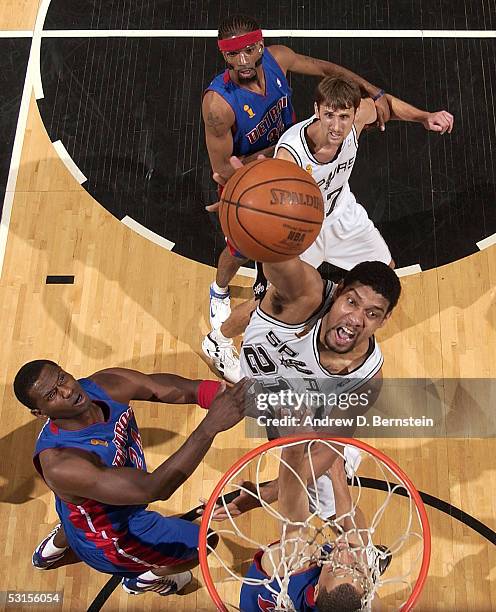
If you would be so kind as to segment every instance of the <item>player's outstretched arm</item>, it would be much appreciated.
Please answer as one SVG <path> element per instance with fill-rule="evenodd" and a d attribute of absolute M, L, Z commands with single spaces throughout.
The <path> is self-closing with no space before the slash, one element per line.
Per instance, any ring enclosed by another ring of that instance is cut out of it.
<path fill-rule="evenodd" d="M 268 48 L 285 72 L 288 71 L 315 76 L 329 77 L 341 77 L 356 82 L 375 102 L 379 127 L 383 129 L 384 124 L 389 120 L 389 107 L 384 97 L 384 91 L 348 69 L 328 61 L 302 55 L 296 53 L 288 47 L 281 45 L 273 45 Z"/>
<path fill-rule="evenodd" d="M 272 286 L 274 291 L 267 295 L 273 295 L 285 310 L 292 305 L 296 305 L 296 301 L 300 300 L 305 301 L 305 306 L 313 306 L 318 307 L 322 300 L 322 278 L 317 270 L 299 258 L 299 256 L 286 261 L 274 263 L 264 263 L 263 268 L 265 276 Z"/>
<path fill-rule="evenodd" d="M 46 482 L 61 498 L 75 497 L 88 498 L 108 504 L 121 505 L 146 504 L 159 499 L 164 500 L 169 498 L 187 479 L 197 467 L 207 452 L 217 434 L 232 427 L 243 419 L 245 411 L 245 397 L 249 381 L 244 379 L 231 388 L 226 390 L 213 401 L 209 411 L 201 423 L 178 450 L 151 473 L 127 467 L 110 468 L 101 466 L 88 459 L 87 453 L 65 449 L 44 452 L 39 456 Z"/>
<path fill-rule="evenodd" d="M 417 122 L 422 124 L 426 130 L 438 132 L 442 134 L 451 132 L 453 128 L 454 118 L 452 114 L 445 110 L 430 112 L 421 110 L 387 93 L 386 98 L 391 110 L 391 118 L 399 120 Z"/>
<path fill-rule="evenodd" d="M 111 398 L 122 403 L 127 403 L 132 400 L 141 400 L 175 404 L 186 404 L 199 403 L 199 390 L 203 381 L 187 379 L 177 375 L 165 373 L 147 374 L 135 370 L 124 368 L 109 368 L 93 374 L 90 378 L 105 390 Z"/>
<path fill-rule="evenodd" d="M 216 93 L 211 91 L 207 91 L 202 102 L 202 113 L 205 129 L 206 144 L 211 165 L 213 172 L 219 174 L 226 182 L 234 172 L 229 160 L 233 152 L 233 145 L 232 128 L 235 122 L 235 116 L 230 106 Z"/>

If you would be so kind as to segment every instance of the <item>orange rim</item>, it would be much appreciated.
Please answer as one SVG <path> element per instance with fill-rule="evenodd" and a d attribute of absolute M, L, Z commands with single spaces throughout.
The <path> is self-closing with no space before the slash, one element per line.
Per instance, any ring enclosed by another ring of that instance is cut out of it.
<path fill-rule="evenodd" d="M 314 439 L 318 439 L 345 444 L 350 444 L 377 457 L 388 466 L 391 470 L 406 487 L 418 510 L 423 532 L 423 557 L 417 580 L 408 599 L 402 607 L 400 612 L 409 612 L 417 601 L 425 583 L 427 577 L 431 553 L 431 532 L 424 504 L 417 490 L 410 479 L 396 463 L 386 455 L 377 449 L 357 439 L 305 434 L 304 435 L 280 438 L 269 441 L 247 453 L 232 465 L 221 478 L 211 495 L 206 505 L 202 518 L 199 535 L 199 558 L 202 574 L 208 591 L 217 609 L 223 612 L 229 612 L 216 589 L 210 573 L 207 551 L 207 536 L 210 519 L 222 490 L 228 481 L 249 462 L 258 455 L 273 448 L 296 442 Z"/>

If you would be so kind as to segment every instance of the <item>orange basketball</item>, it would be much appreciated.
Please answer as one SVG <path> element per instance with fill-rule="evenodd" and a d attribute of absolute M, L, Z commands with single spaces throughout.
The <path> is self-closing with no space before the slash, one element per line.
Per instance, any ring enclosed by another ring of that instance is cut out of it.
<path fill-rule="evenodd" d="M 222 193 L 219 214 L 222 229 L 234 248 L 248 258 L 262 262 L 278 262 L 290 259 L 303 253 L 314 241 L 319 234 L 324 217 L 324 206 L 321 191 L 312 177 L 305 171 L 294 163 L 279 159 L 255 160 L 238 169 L 227 183 Z"/>

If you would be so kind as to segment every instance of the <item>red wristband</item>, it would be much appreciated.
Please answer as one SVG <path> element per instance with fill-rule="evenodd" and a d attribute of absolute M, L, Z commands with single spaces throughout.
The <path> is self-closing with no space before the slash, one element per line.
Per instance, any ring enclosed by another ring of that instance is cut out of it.
<path fill-rule="evenodd" d="M 218 381 L 208 380 L 202 380 L 198 386 L 197 395 L 197 404 L 205 409 L 209 408 L 214 398 L 218 392 L 220 387 L 222 383 Z"/>

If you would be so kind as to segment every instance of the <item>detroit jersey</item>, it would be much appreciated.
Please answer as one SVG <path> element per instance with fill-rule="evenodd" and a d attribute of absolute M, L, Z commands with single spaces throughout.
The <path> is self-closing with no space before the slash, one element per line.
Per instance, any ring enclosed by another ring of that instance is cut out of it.
<path fill-rule="evenodd" d="M 315 586 L 319 580 L 321 568 L 315 565 L 305 570 L 296 573 L 291 576 L 288 587 L 288 594 L 297 612 L 309 612 L 315 609 L 314 592 Z M 277 596 L 264 585 L 252 585 L 244 583 L 239 596 L 239 609 L 243 612 L 274 612 L 276 608 L 276 602 Z M 267 580 L 267 576 L 262 567 L 262 559 L 263 551 L 259 550 L 256 554 L 245 578 L 255 578 L 259 580 Z M 279 591 L 277 580 L 273 580 L 270 585 L 274 590 Z"/>
<path fill-rule="evenodd" d="M 291 576 L 288 587 L 288 594 L 297 612 L 310 612 L 316 610 L 314 599 L 314 589 L 319 579 L 321 567 L 314 565 L 305 570 L 296 573 Z M 276 608 L 276 595 L 264 585 L 251 585 L 243 583 L 240 594 L 240 612 L 274 612 Z M 254 560 L 247 572 L 246 578 L 265 580 L 269 577 L 262 567 L 261 562 L 263 551 L 259 550 L 255 555 Z M 279 591 L 277 580 L 273 580 L 270 585 L 274 590 Z"/>
<path fill-rule="evenodd" d="M 267 48 L 263 50 L 262 65 L 265 76 L 265 95 L 259 94 L 242 87 L 231 80 L 227 70 L 213 79 L 206 91 L 214 91 L 223 97 L 231 107 L 235 115 L 235 124 L 233 128 L 233 155 L 240 156 L 245 156 L 275 145 L 282 133 L 294 123 L 294 113 L 291 102 L 291 95 L 292 91 L 282 70 Z"/>
<path fill-rule="evenodd" d="M 354 202 L 355 198 L 351 192 L 348 181 L 352 171 L 358 150 L 358 142 L 355 125 L 343 141 L 333 159 L 327 163 L 322 163 L 316 160 L 309 148 L 305 135 L 308 128 L 312 123 L 318 120 L 315 115 L 308 119 L 293 126 L 284 133 L 276 146 L 275 155 L 280 148 L 286 149 L 295 159 L 300 167 L 306 170 L 315 179 L 323 194 L 326 218 L 332 215 L 332 219 L 337 219 L 345 207 L 345 203 Z"/>
<path fill-rule="evenodd" d="M 291 388 L 300 392 L 315 392 L 332 390 L 340 394 L 348 394 L 362 386 L 364 381 L 372 378 L 382 367 L 383 357 L 379 346 L 372 336 L 368 354 L 364 362 L 351 372 L 344 374 L 332 374 L 320 363 L 318 345 L 322 319 L 331 306 L 337 284 L 326 280 L 323 300 L 319 310 L 306 321 L 299 324 L 290 324 L 284 323 L 266 314 L 259 305 L 252 315 L 244 336 L 240 357 L 241 375 L 260 381 L 267 390 L 279 390 Z"/>
<path fill-rule="evenodd" d="M 139 430 L 131 407 L 112 400 L 105 391 L 90 379 L 80 379 L 79 383 L 90 399 L 96 403 L 101 402 L 108 410 L 108 417 L 106 421 L 77 430 L 60 429 L 49 419 L 45 424 L 38 437 L 33 460 L 38 471 L 43 476 L 38 454 L 49 448 L 73 448 L 83 450 L 97 456 L 103 465 L 110 467 L 128 467 L 147 470 Z M 128 531 L 131 517 L 147 506 L 116 506 L 105 504 L 88 499 L 78 505 L 67 502 L 56 496 L 56 508 L 71 546 L 84 559 L 96 549 L 107 550 L 109 555 L 114 554 L 115 542 L 120 538 L 125 538 Z"/>

